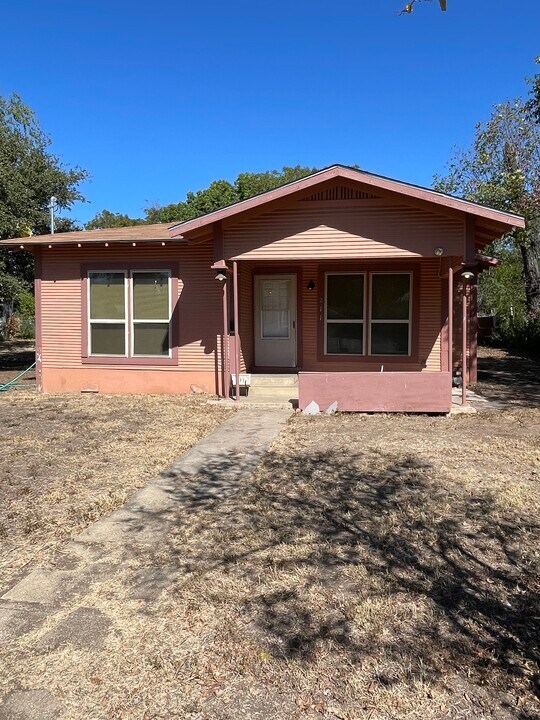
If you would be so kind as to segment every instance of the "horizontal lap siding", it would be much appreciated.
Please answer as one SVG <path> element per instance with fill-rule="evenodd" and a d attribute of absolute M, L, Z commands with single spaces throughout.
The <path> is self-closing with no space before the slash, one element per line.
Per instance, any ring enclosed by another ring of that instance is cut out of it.
<path fill-rule="evenodd" d="M 442 298 L 441 293 L 441 280 L 439 276 L 439 259 L 433 260 L 423 260 L 421 264 L 420 287 L 420 313 L 419 336 L 419 357 L 427 361 L 426 369 L 432 371 L 441 371 L 441 332 L 442 328 L 441 309 Z"/>
<path fill-rule="evenodd" d="M 150 270 L 153 263 L 177 262 L 179 266 L 179 294 L 178 301 L 179 335 L 179 369 L 183 371 L 215 371 L 216 355 L 216 337 L 221 331 L 221 290 L 210 269 L 212 258 L 211 246 L 206 245 L 187 247 L 110 247 L 105 249 L 91 248 L 60 248 L 44 249 L 42 253 L 42 360 L 44 368 L 82 368 L 81 355 L 81 266 L 107 262 L 124 264 L 128 270 L 131 263 L 145 262 Z M 178 368 L 161 366 L 160 371 L 174 370 Z M 147 369 L 153 368 L 151 364 L 143 366 Z"/>
<path fill-rule="evenodd" d="M 257 260 L 302 259 L 368 258 L 375 259 L 404 258 L 432 256 L 435 248 L 442 245 L 447 255 L 462 255 L 464 226 L 460 220 L 428 212 L 422 209 L 395 205 L 371 207 L 361 207 L 361 201 L 351 207 L 325 208 L 319 206 L 310 208 L 310 202 L 299 202 L 294 206 L 267 212 L 226 228 L 224 232 L 225 252 L 227 257 Z"/>

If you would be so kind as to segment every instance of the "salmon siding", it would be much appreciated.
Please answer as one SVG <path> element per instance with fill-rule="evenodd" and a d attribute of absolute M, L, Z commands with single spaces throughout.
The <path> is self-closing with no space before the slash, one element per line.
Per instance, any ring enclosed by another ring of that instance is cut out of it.
<path fill-rule="evenodd" d="M 183 393 L 198 390 L 225 395 L 240 359 L 240 372 L 299 372 L 301 406 L 308 392 L 326 399 L 336 392 L 345 410 L 345 395 L 356 398 L 347 409 L 363 409 L 361 398 L 368 398 L 371 409 L 442 410 L 451 403 L 451 370 L 460 360 L 462 290 L 466 288 L 468 360 L 471 379 L 475 370 L 475 281 L 464 284 L 459 273 L 465 265 L 478 274 L 477 254 L 484 245 L 516 225 L 522 227 L 523 219 L 347 168 L 335 167 L 189 223 L 64 234 L 16 241 L 36 254 L 37 341 L 39 381 L 43 391 L 73 391 Z M 414 408 L 414 396 L 429 398 L 430 392 L 437 401 L 420 400 Z M 448 349 L 452 333 L 454 354 Z M 234 333 L 236 313 L 239 333 Z"/>

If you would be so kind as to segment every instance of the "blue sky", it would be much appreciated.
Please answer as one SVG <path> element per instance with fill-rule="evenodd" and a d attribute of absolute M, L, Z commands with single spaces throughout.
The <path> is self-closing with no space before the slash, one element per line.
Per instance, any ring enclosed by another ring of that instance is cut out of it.
<path fill-rule="evenodd" d="M 396 16 L 405 0 L 277 1 L 272 3 L 115 0 L 5 0 L 0 3 L 2 22 L 1 96 L 17 91 L 37 114 L 45 130 L 53 137 L 55 151 L 67 163 L 80 165 L 91 173 L 91 181 L 82 188 L 90 203 L 74 207 L 73 216 L 83 223 L 104 208 L 140 217 L 146 204 L 173 202 L 219 178 L 233 179 L 241 171 L 259 171 L 293 165 L 359 164 L 363 169 L 430 186 L 434 173 L 442 172 L 455 146 L 468 146 L 476 123 L 489 115 L 491 104 L 527 92 L 524 77 L 538 71 L 533 59 L 539 55 L 540 3 L 536 0 L 448 0 L 448 11 L 442 14 L 436 1 L 418 4 L 412 16 Z"/>

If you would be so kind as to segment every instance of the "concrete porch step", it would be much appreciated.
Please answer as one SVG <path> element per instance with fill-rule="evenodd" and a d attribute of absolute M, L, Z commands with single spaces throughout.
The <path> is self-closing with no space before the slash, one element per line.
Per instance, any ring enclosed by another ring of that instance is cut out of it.
<path fill-rule="evenodd" d="M 246 399 L 252 402 L 285 402 L 298 399 L 298 391 L 294 388 L 251 388 Z"/>
<path fill-rule="evenodd" d="M 251 389 L 260 387 L 269 388 L 283 388 L 290 387 L 297 388 L 298 384 L 298 375 L 294 373 L 286 374 L 267 374 L 251 373 Z"/>
<path fill-rule="evenodd" d="M 208 404 L 221 404 L 242 409 L 281 409 L 293 411 L 297 409 L 298 404 L 298 400 L 293 398 L 285 400 L 276 399 L 274 395 L 268 395 L 257 398 L 253 398 L 248 396 L 241 396 L 238 404 L 233 398 L 214 400 L 207 400 Z"/>

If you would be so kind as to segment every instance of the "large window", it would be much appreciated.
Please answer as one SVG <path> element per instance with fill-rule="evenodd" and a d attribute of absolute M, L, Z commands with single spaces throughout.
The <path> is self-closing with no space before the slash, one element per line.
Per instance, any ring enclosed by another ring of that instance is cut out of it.
<path fill-rule="evenodd" d="M 325 275 L 325 305 L 324 314 L 325 336 L 325 354 L 332 355 L 410 356 L 411 352 L 411 273 L 390 273 L 380 272 L 364 273 L 332 272 Z M 369 287 L 369 302 L 366 303 L 366 295 Z"/>
<path fill-rule="evenodd" d="M 116 271 L 89 271 L 88 276 L 88 352 L 90 356 L 131 357 L 171 357 L 171 340 L 170 335 L 171 313 L 171 273 L 167 270 L 144 270 L 138 271 L 120 270 Z"/>

